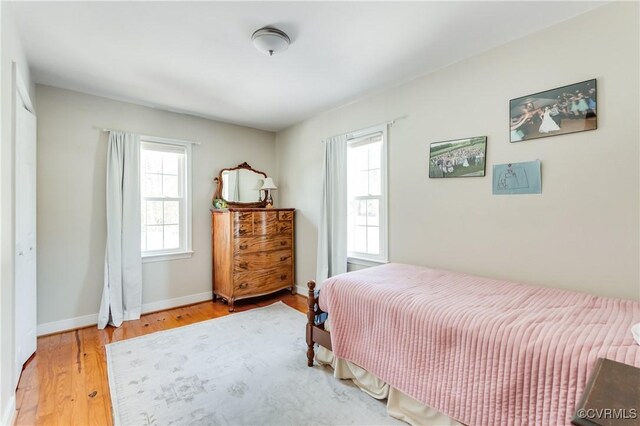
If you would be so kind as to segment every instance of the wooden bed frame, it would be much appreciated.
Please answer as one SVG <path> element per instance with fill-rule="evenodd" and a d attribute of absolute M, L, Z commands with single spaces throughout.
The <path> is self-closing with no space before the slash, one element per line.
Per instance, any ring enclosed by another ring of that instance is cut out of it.
<path fill-rule="evenodd" d="M 315 325 L 314 321 L 316 315 L 324 312 L 318 307 L 316 310 L 316 305 L 317 301 L 314 292 L 316 283 L 313 279 L 307 283 L 308 289 L 308 305 L 306 335 L 306 339 L 308 347 L 307 354 L 307 365 L 312 368 L 315 354 L 314 351 L 314 344 L 316 343 L 332 351 L 330 333 L 324 329 L 324 324 L 319 325 Z"/>

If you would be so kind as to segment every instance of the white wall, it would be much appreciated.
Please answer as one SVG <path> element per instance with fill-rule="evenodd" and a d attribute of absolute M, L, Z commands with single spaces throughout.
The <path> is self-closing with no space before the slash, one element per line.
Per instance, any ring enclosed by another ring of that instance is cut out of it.
<path fill-rule="evenodd" d="M 411 263 L 616 297 L 640 299 L 639 284 L 639 134 L 639 38 L 637 2 L 617 2 L 408 83 L 314 117 L 277 134 L 278 180 L 282 204 L 297 207 L 297 280 L 299 284 L 315 277 L 318 214 L 320 209 L 322 146 L 320 139 L 373 125 L 408 114 L 389 131 L 390 261 Z M 509 143 L 509 99 L 593 78 L 598 80 L 598 130 L 535 140 L 516 144 Z M 487 176 L 483 178 L 428 179 L 428 143 L 479 135 L 488 135 Z M 542 195 L 492 196 L 492 164 L 542 159 L 543 189 Z"/>
<path fill-rule="evenodd" d="M 214 187 L 213 179 L 221 168 L 235 166 L 245 161 L 255 168 L 270 174 L 275 171 L 274 133 L 149 108 L 51 87 L 38 85 L 36 91 L 38 107 L 38 217 L 38 320 L 40 333 L 75 324 L 95 322 L 102 292 L 106 236 L 105 189 L 107 133 L 98 131 L 94 126 L 121 129 L 148 135 L 198 141 L 202 144 L 193 148 L 193 258 L 143 264 L 143 305 L 163 308 L 161 301 L 180 298 L 178 302 L 190 302 L 192 295 L 206 296 L 211 290 L 211 265 L 210 202 Z"/>
<path fill-rule="evenodd" d="M 1 76 L 0 151 L 0 313 L 0 423 L 5 424 L 9 422 L 14 412 L 15 402 L 15 393 L 13 375 L 15 349 L 14 336 L 14 308 L 13 304 L 14 250 L 15 245 L 14 236 L 15 221 L 14 214 L 14 133 L 13 129 L 14 115 L 13 107 L 14 101 L 13 75 L 12 68 L 16 64 L 24 82 L 30 90 L 30 97 L 34 102 L 34 87 L 31 81 L 28 64 L 10 14 L 0 1 L 1 18 L 1 57 L 0 70 Z"/>

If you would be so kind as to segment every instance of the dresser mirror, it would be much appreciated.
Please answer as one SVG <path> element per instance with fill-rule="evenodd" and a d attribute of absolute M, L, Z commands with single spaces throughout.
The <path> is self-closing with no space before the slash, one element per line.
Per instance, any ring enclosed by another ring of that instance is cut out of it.
<path fill-rule="evenodd" d="M 265 207 L 266 202 L 260 189 L 267 176 L 264 172 L 254 169 L 247 163 L 245 162 L 235 167 L 222 169 L 219 174 L 214 180 L 217 184 L 217 188 L 213 199 L 223 199 L 229 207 L 244 207 L 248 208 Z"/>

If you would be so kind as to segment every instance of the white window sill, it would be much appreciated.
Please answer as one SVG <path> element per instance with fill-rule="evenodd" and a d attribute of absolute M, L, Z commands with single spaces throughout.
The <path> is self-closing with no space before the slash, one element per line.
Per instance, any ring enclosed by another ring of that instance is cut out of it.
<path fill-rule="evenodd" d="M 191 258 L 194 252 L 195 251 L 187 251 L 183 252 L 176 253 L 152 254 L 142 255 L 142 263 L 158 262 L 175 260 Z"/>
<path fill-rule="evenodd" d="M 354 265 L 367 266 L 371 267 L 373 266 L 377 266 L 388 263 L 388 261 L 384 260 L 375 260 L 367 259 L 352 257 L 348 257 L 347 259 L 347 263 L 354 264 Z"/>

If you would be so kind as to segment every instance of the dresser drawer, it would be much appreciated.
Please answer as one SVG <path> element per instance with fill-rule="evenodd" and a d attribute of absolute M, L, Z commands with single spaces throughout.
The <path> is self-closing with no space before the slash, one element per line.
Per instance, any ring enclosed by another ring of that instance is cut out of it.
<path fill-rule="evenodd" d="M 252 218 L 253 216 L 252 212 L 240 212 L 236 211 L 234 212 L 233 213 L 233 220 L 236 222 L 252 222 Z"/>
<path fill-rule="evenodd" d="M 236 238 L 234 241 L 234 254 L 237 255 L 244 253 L 249 253 L 282 249 L 292 249 L 293 244 L 291 235 L 279 235 L 274 237 L 268 236 L 269 237 L 262 236 L 243 238 Z"/>
<path fill-rule="evenodd" d="M 284 221 L 282 222 L 278 222 L 277 225 L 277 232 L 281 234 L 291 234 L 293 231 L 293 222 L 289 221 Z"/>
<path fill-rule="evenodd" d="M 285 266 L 281 267 L 269 268 L 255 271 L 241 272 L 234 273 L 234 293 L 239 296 L 246 295 L 267 293 L 281 288 L 285 288 L 293 285 L 292 270 L 291 266 Z"/>
<path fill-rule="evenodd" d="M 254 212 L 253 217 L 253 235 L 270 235 L 277 232 L 278 226 L 278 220 L 277 211 L 264 211 L 260 212 Z"/>
<path fill-rule="evenodd" d="M 278 214 L 278 220 L 281 221 L 292 221 L 293 219 L 293 211 L 279 211 Z"/>
<path fill-rule="evenodd" d="M 259 225 L 263 223 L 272 223 L 277 221 L 278 217 L 277 214 L 279 213 L 276 211 L 257 211 L 253 213 L 253 220 L 254 224 Z"/>
<path fill-rule="evenodd" d="M 280 251 L 263 252 L 245 253 L 234 256 L 234 271 L 237 272 L 249 271 L 287 265 L 291 266 L 292 260 L 292 250 L 278 250 Z"/>
<path fill-rule="evenodd" d="M 251 222 L 236 222 L 233 227 L 234 231 L 234 236 L 237 237 L 251 236 L 253 233 L 253 223 Z"/>

